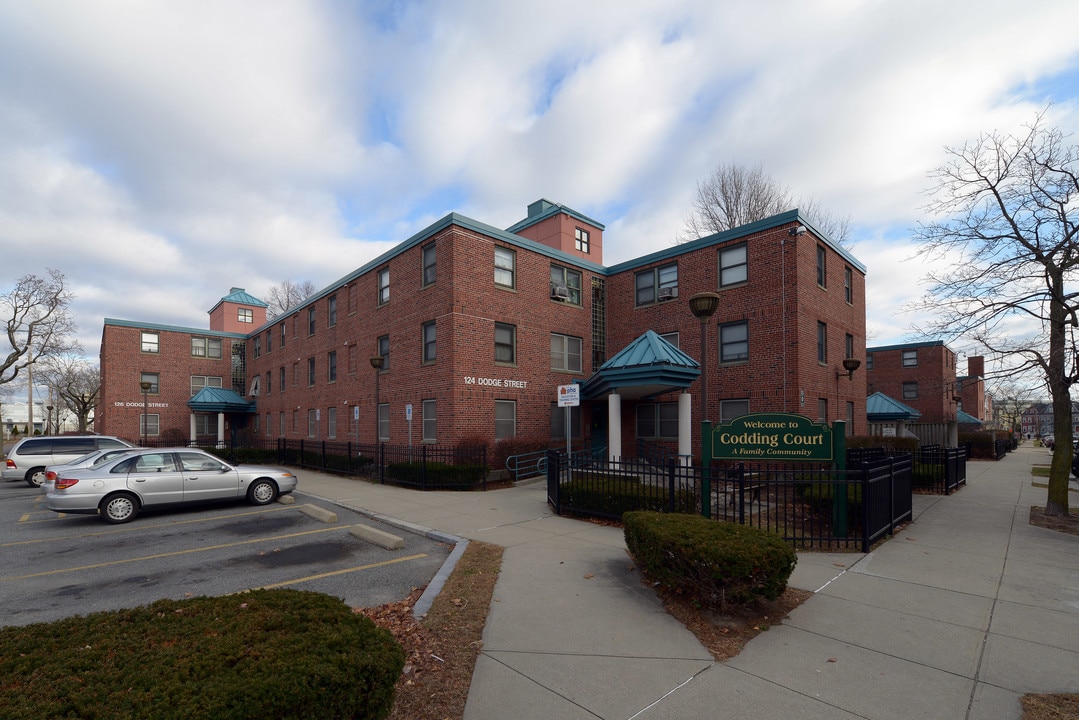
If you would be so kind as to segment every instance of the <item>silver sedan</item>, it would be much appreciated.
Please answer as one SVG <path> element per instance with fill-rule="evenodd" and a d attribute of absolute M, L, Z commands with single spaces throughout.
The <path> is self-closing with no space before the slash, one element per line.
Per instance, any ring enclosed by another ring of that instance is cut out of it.
<path fill-rule="evenodd" d="M 155 508 L 194 503 L 244 499 L 255 505 L 270 504 L 280 495 L 292 492 L 297 486 L 297 477 L 283 468 L 248 465 L 230 465 L 201 450 L 189 448 L 137 449 L 93 468 L 61 470 L 46 497 L 46 507 L 56 512 L 98 514 L 107 522 L 117 524 L 133 520 L 143 508 Z"/>
<path fill-rule="evenodd" d="M 46 466 L 44 474 L 44 480 L 40 487 L 44 493 L 51 492 L 58 473 L 65 472 L 71 472 L 76 469 L 87 468 L 94 468 L 133 450 L 135 448 L 123 447 L 98 450 L 89 453 L 68 463 Z"/>

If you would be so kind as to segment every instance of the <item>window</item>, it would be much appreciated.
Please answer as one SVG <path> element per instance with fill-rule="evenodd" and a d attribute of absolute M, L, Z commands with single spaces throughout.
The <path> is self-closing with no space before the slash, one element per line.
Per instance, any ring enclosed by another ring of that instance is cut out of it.
<path fill-rule="evenodd" d="M 316 361 L 314 357 L 308 359 L 308 386 L 314 386 L 316 382 Z"/>
<path fill-rule="evenodd" d="M 497 440 L 512 439 L 516 434 L 516 401 L 506 400 L 496 400 L 494 404 L 494 410 L 495 438 Z"/>
<path fill-rule="evenodd" d="M 266 352 L 268 353 L 272 351 L 272 347 L 273 343 L 272 339 L 273 335 L 271 330 L 267 330 L 265 334 L 266 342 Z"/>
<path fill-rule="evenodd" d="M 845 334 L 845 358 L 854 358 L 854 337 L 850 334 Z"/>
<path fill-rule="evenodd" d="M 918 365 L 917 350 L 905 350 L 902 354 L 902 367 L 914 367 Z"/>
<path fill-rule="evenodd" d="M 422 253 L 422 260 L 423 264 L 422 273 L 422 285 L 426 286 L 434 283 L 436 278 L 436 245 L 432 243 L 423 248 Z"/>
<path fill-rule="evenodd" d="M 284 348 L 286 341 L 286 327 L 287 323 L 283 321 L 280 325 L 280 346 Z"/>
<path fill-rule="evenodd" d="M 551 370 L 557 370 L 577 372 L 581 372 L 582 364 L 582 340 L 575 337 L 551 333 Z"/>
<path fill-rule="evenodd" d="M 308 409 L 308 436 L 313 438 L 318 436 L 318 410 L 314 409 Z"/>
<path fill-rule="evenodd" d="M 388 303 L 390 288 L 390 275 L 388 267 L 379 271 L 377 276 L 378 286 L 378 303 L 379 307 Z"/>
<path fill-rule="evenodd" d="M 551 440 L 566 440 L 566 435 L 565 420 L 567 408 L 558 406 L 557 402 L 551 404 Z M 582 437 L 581 426 L 581 419 L 580 406 L 569 407 L 570 413 L 570 419 L 572 438 L 578 438 Z"/>
<path fill-rule="evenodd" d="M 160 433 L 160 416 L 157 414 L 140 414 L 140 435 L 149 436 L 158 436 Z"/>
<path fill-rule="evenodd" d="M 436 321 L 431 321 L 423 324 L 422 329 L 422 361 L 426 363 L 435 361 L 437 352 L 436 341 Z"/>
<path fill-rule="evenodd" d="M 720 424 L 724 424 L 729 423 L 738 417 L 748 414 L 750 405 L 748 399 L 734 399 L 730 400 L 720 400 Z"/>
<path fill-rule="evenodd" d="M 141 390 L 141 383 L 148 382 L 150 386 L 147 392 L 149 394 L 159 394 L 159 373 L 142 372 L 140 380 L 140 392 Z"/>
<path fill-rule="evenodd" d="M 744 321 L 719 326 L 720 352 L 720 363 L 744 362 L 748 360 L 748 322 Z"/>
<path fill-rule="evenodd" d="M 511 250 L 501 247 L 494 247 L 494 280 L 495 284 L 509 288 L 515 288 L 515 252 Z"/>
<path fill-rule="evenodd" d="M 866 371 L 873 371 L 873 354 L 866 354 Z"/>
<path fill-rule="evenodd" d="M 327 299 L 327 326 L 332 327 L 336 325 L 337 321 L 337 298 L 335 294 Z"/>
<path fill-rule="evenodd" d="M 581 228 L 575 228 L 575 249 L 584 253 L 590 253 L 590 236 L 589 231 Z"/>
<path fill-rule="evenodd" d="M 237 318 L 239 323 L 253 323 L 253 314 L 251 309 L 245 308 L 239 308 Z"/>
<path fill-rule="evenodd" d="M 646 305 L 661 301 L 677 298 L 678 294 L 678 277 L 677 264 L 671 264 L 640 272 L 635 275 L 635 304 L 639 306 Z"/>
<path fill-rule="evenodd" d="M 678 402 L 669 402 L 665 403 L 640 403 L 637 408 L 637 437 L 654 439 L 659 438 L 676 439 L 678 435 Z"/>
<path fill-rule="evenodd" d="M 195 420 L 195 427 L 196 435 L 215 435 L 217 431 L 217 417 L 215 414 L 201 413 L 194 414 Z"/>
<path fill-rule="evenodd" d="M 298 387 L 299 377 L 299 367 L 298 362 L 294 362 L 292 368 L 293 385 Z"/>
<path fill-rule="evenodd" d="M 721 249 L 719 253 L 719 286 L 722 288 L 746 283 L 748 279 L 747 245 L 743 243 L 732 247 Z"/>
<path fill-rule="evenodd" d="M 257 336 L 253 338 L 253 354 L 254 358 L 260 357 L 262 353 L 262 349 L 261 336 Z"/>
<path fill-rule="evenodd" d="M 827 363 L 827 324 L 818 320 L 817 327 L 817 354 L 818 362 L 823 363 Z"/>
<path fill-rule="evenodd" d="M 204 388 L 208 387 L 215 388 L 222 388 L 222 377 L 196 376 L 190 376 L 190 389 L 192 397 Z"/>
<path fill-rule="evenodd" d="M 273 376 L 272 371 L 266 371 L 266 381 L 265 379 L 266 390 L 265 391 L 267 395 L 272 393 L 272 388 Z"/>
<path fill-rule="evenodd" d="M 422 401 L 422 440 L 425 442 L 436 442 L 437 418 L 437 401 L 432 399 Z"/>
<path fill-rule="evenodd" d="M 495 361 L 498 363 L 505 363 L 510 364 L 515 363 L 516 326 L 502 323 L 495 323 L 494 339 L 495 341 Z"/>
<path fill-rule="evenodd" d="M 675 331 L 675 332 L 664 333 L 660 334 L 661 338 L 675 347 L 679 349 L 680 345 L 679 332 Z"/>
<path fill-rule="evenodd" d="M 853 304 L 853 273 L 851 267 L 845 267 L 844 272 L 844 285 L 845 299 L 848 304 Z"/>
<path fill-rule="evenodd" d="M 191 352 L 192 356 L 220 359 L 222 351 L 222 344 L 220 339 L 201 337 L 191 337 Z"/>
<path fill-rule="evenodd" d="M 279 386 L 280 392 L 284 393 L 286 386 L 286 368 L 282 365 L 279 370 Z"/>
<path fill-rule="evenodd" d="M 348 285 L 348 296 L 347 300 L 348 304 L 348 312 L 351 316 L 356 310 L 356 284 L 355 283 Z"/>
<path fill-rule="evenodd" d="M 576 305 L 581 305 L 581 287 L 582 277 L 581 272 L 556 265 L 551 265 L 551 297 Z"/>
<path fill-rule="evenodd" d="M 818 403 L 818 423 L 827 423 L 828 419 L 828 402 L 826 398 L 819 398 Z"/>
<path fill-rule="evenodd" d="M 327 410 L 327 438 L 336 438 L 337 434 L 337 407 L 329 407 Z"/>
<path fill-rule="evenodd" d="M 330 351 L 327 356 L 327 382 L 331 383 L 336 382 L 337 376 L 337 351 Z"/>
<path fill-rule="evenodd" d="M 279 421 L 278 425 L 279 429 L 279 435 L 284 436 L 286 432 L 286 424 L 285 415 L 284 411 L 279 411 Z"/>
<path fill-rule="evenodd" d="M 313 306 L 308 309 L 308 327 L 307 331 L 309 336 L 314 334 L 316 330 L 316 315 L 317 311 L 315 307 Z"/>
<path fill-rule="evenodd" d="M 256 375 L 250 380 L 250 385 L 248 389 L 247 394 L 253 397 L 256 397 L 260 395 L 261 375 Z"/>
<path fill-rule="evenodd" d="M 845 435 L 849 437 L 853 436 L 854 414 L 854 403 L 849 401 L 846 404 L 846 422 Z"/>
<path fill-rule="evenodd" d="M 253 430 L 256 435 L 259 431 L 259 426 L 260 416 L 256 415 L 254 417 L 254 426 Z"/>
<path fill-rule="evenodd" d="M 389 413 L 390 407 L 388 403 L 383 403 L 378 406 L 378 424 L 379 440 L 385 442 L 390 440 L 390 415 Z"/>
<path fill-rule="evenodd" d="M 918 399 L 918 382 L 902 382 L 902 393 L 904 399 Z"/>
<path fill-rule="evenodd" d="M 377 343 L 377 353 L 383 360 L 383 365 L 380 372 L 385 372 L 389 370 L 390 366 L 390 343 L 388 334 L 378 338 Z"/>
<path fill-rule="evenodd" d="M 826 251 L 823 246 L 817 245 L 817 284 L 824 289 L 826 286 Z"/>
<path fill-rule="evenodd" d="M 141 351 L 149 353 L 159 353 L 159 334 L 155 332 L 141 332 Z"/>

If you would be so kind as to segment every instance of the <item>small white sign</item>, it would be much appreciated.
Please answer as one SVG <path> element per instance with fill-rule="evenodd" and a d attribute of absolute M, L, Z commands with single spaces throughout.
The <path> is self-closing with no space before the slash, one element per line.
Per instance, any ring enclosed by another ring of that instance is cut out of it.
<path fill-rule="evenodd" d="M 412 419 L 413 408 L 412 404 L 406 404 L 405 408 L 406 420 L 411 421 Z"/>
<path fill-rule="evenodd" d="M 574 407 L 579 406 L 580 400 L 579 385 L 575 384 L 569 385 L 558 385 L 558 407 Z"/>

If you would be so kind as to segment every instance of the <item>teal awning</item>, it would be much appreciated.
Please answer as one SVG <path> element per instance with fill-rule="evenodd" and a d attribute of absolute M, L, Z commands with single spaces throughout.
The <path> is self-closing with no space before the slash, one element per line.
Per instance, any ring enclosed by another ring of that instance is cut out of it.
<path fill-rule="evenodd" d="M 206 387 L 201 390 L 187 402 L 188 406 L 195 412 L 220 413 L 255 413 L 255 403 L 246 400 L 233 390 L 229 389 Z"/>
<path fill-rule="evenodd" d="M 871 423 L 879 422 L 912 421 L 919 419 L 921 415 L 920 412 L 880 392 L 875 392 L 867 398 L 867 421 Z"/>
<path fill-rule="evenodd" d="M 984 423 L 977 418 L 961 410 L 957 410 L 957 422 L 960 424 L 972 424 L 980 426 Z"/>
<path fill-rule="evenodd" d="M 582 386 L 582 399 L 592 399 L 616 392 L 626 398 L 635 399 L 650 397 L 686 388 L 701 375 L 699 364 L 693 358 L 662 338 L 650 329 L 604 363 Z"/>

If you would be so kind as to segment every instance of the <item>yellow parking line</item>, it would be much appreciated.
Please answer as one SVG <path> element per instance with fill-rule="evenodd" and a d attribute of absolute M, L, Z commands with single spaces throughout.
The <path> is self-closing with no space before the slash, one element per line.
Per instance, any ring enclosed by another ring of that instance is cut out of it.
<path fill-rule="evenodd" d="M 186 520 L 178 520 L 170 522 L 158 523 L 140 522 L 136 524 L 110 530 L 100 530 L 74 535 L 64 535 L 32 540 L 28 540 L 0 543 L 0 548 L 26 545 L 70 539 L 111 535 L 200 523 L 225 520 L 282 511 L 297 510 L 299 506 L 293 505 L 283 505 L 279 507 L 266 508 L 238 513 Z M 61 513 L 56 513 L 57 518 L 75 517 L 75 514 Z M 32 521 L 36 523 L 55 522 L 55 519 Z M 26 514 L 19 522 L 23 522 L 30 514 Z M 86 515 L 81 515 L 85 518 L 92 516 Z"/>
<path fill-rule="evenodd" d="M 190 549 L 100 563 L 17 576 L 0 577 L 0 582 L 29 579 L 72 572 L 77 572 L 135 562 L 139 562 L 227 548 L 257 543 L 267 542 L 329 532 L 349 531 L 349 526 L 320 529 L 275 536 L 258 538 L 249 540 Z"/>
<path fill-rule="evenodd" d="M 426 553 L 409 556 L 351 568 L 344 569 L 318 574 L 277 583 L 269 585 L 262 586 L 258 589 L 272 589 L 335 576 L 386 566 L 402 562 L 420 559 L 427 557 Z"/>

